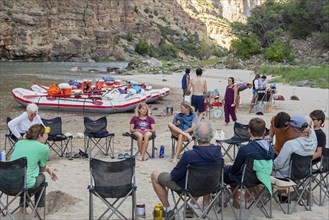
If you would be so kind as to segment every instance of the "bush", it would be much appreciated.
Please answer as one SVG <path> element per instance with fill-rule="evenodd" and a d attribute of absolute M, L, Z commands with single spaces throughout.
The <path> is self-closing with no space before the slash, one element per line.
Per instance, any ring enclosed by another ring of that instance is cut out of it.
<path fill-rule="evenodd" d="M 233 54 L 238 57 L 243 59 L 247 59 L 254 55 L 259 54 L 261 51 L 261 45 L 256 35 L 252 34 L 241 37 L 242 38 L 238 39 L 232 40 L 230 51 L 234 53 Z"/>
<path fill-rule="evenodd" d="M 294 58 L 292 54 L 291 46 L 286 42 L 276 41 L 276 42 L 272 44 L 266 49 L 265 58 L 268 60 L 277 62 L 281 62 L 286 61 L 290 62 L 294 60 Z"/>
<path fill-rule="evenodd" d="M 146 42 L 142 41 L 139 41 L 141 42 L 138 42 L 135 48 L 135 52 L 139 53 L 139 54 L 143 55 L 147 54 L 148 56 L 151 52 L 151 48 Z"/>
<path fill-rule="evenodd" d="M 147 8 L 145 8 L 144 11 L 147 15 L 149 13 L 149 9 Z"/>

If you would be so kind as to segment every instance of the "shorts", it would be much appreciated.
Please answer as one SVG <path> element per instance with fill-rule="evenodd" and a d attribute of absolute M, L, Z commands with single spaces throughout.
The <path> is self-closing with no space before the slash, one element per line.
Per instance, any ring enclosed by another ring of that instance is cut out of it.
<path fill-rule="evenodd" d="M 192 95 L 191 101 L 191 105 L 195 108 L 195 111 L 199 111 L 197 112 L 201 113 L 205 111 L 204 108 L 204 96 L 202 95 Z"/>
<path fill-rule="evenodd" d="M 252 92 L 255 97 L 258 93 L 258 89 L 253 89 Z"/>
<path fill-rule="evenodd" d="M 161 172 L 158 177 L 158 181 L 161 185 L 178 192 L 182 190 L 182 188 L 177 185 L 176 182 L 171 179 L 170 173 L 166 172 Z"/>

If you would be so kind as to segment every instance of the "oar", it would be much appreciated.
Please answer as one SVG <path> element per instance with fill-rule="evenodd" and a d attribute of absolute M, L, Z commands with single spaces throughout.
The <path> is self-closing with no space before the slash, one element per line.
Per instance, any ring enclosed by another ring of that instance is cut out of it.
<path fill-rule="evenodd" d="M 74 99 L 70 98 L 72 99 L 68 98 L 66 99 L 60 97 L 50 96 L 45 97 L 48 99 L 46 100 L 56 100 L 56 98 L 60 98 L 61 100 L 65 100 L 74 102 L 78 102 L 91 103 L 95 105 L 103 105 L 103 102 L 99 100 L 88 100 L 88 98 L 80 98 Z"/>
<path fill-rule="evenodd" d="M 46 90 L 48 90 L 48 88 L 36 82 L 33 82 L 33 83 Z"/>

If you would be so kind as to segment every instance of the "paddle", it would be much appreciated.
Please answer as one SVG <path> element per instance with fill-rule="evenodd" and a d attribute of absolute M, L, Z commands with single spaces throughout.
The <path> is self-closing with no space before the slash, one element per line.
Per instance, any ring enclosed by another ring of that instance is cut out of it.
<path fill-rule="evenodd" d="M 46 90 L 48 90 L 48 88 L 36 82 L 33 82 L 33 83 Z"/>
<path fill-rule="evenodd" d="M 58 98 L 67 99 L 65 100 L 80 102 L 86 102 L 91 103 L 95 105 L 101 105 L 104 103 L 100 100 L 96 100 L 102 98 L 98 96 L 95 96 L 83 98 L 81 96 L 75 97 L 71 97 L 71 95 L 60 95 L 62 94 L 56 95 L 41 94 L 39 95 L 24 95 L 23 98 L 27 98 L 27 99 L 31 98 L 46 97 L 48 101 L 49 100 L 55 100 Z M 95 98 L 97 99 L 94 99 Z M 92 100 L 89 100 L 90 99 Z"/>

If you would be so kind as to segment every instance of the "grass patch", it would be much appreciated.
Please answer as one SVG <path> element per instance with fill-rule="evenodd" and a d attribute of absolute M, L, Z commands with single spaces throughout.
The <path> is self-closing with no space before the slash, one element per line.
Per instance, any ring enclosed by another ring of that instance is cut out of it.
<path fill-rule="evenodd" d="M 300 66 L 262 66 L 258 71 L 258 73 L 262 74 L 275 76 L 275 79 L 271 81 L 273 81 L 293 84 L 294 83 L 299 81 L 308 80 L 309 82 L 309 86 L 313 87 L 329 89 L 329 65 L 308 65 L 310 66 L 303 65 Z"/>

